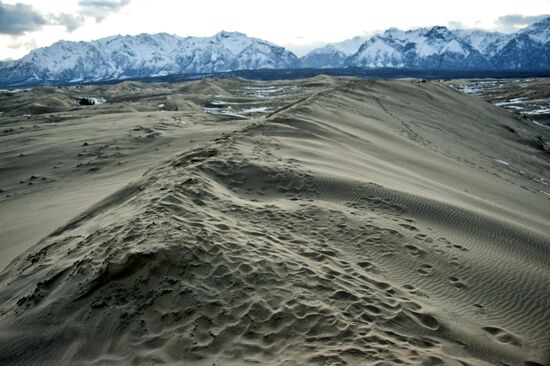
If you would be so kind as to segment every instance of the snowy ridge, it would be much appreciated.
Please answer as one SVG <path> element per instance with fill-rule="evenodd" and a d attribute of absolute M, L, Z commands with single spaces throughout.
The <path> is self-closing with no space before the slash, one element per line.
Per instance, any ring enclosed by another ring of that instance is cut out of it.
<path fill-rule="evenodd" d="M 462 68 L 466 69 L 480 66 L 487 67 L 483 61 L 483 56 L 464 40 L 445 27 L 422 28 L 408 31 L 402 31 L 394 28 L 373 37 L 361 46 L 358 52 L 346 60 L 346 65 L 368 67 L 411 67 L 434 68 Z"/>
<path fill-rule="evenodd" d="M 445 27 L 420 28 L 406 31 L 391 28 L 368 39 L 361 36 L 319 48 L 299 59 L 291 52 L 272 43 L 236 32 L 221 32 L 211 37 L 180 37 L 164 33 L 129 36 L 113 36 L 90 42 L 75 42 L 59 41 L 48 47 L 37 49 L 17 61 L 0 62 L 0 85 L 12 86 L 16 85 L 81 82 L 90 82 L 182 74 L 214 73 L 241 70 L 274 69 L 363 67 L 372 68 L 391 68 L 507 70 L 550 70 L 550 16 L 513 34 L 506 34 L 476 30 L 451 30 Z"/>
<path fill-rule="evenodd" d="M 546 18 L 514 34 L 507 34 L 477 30 L 451 30 L 445 27 L 437 26 L 430 28 L 421 28 L 405 31 L 395 28 L 391 28 L 366 40 L 358 49 L 356 53 L 346 55 L 338 49 L 337 44 L 331 44 L 313 51 L 301 58 L 302 64 L 308 67 L 314 66 L 319 67 L 345 67 L 350 66 L 376 68 L 384 67 L 403 68 L 401 67 L 439 69 L 490 69 L 527 70 L 550 69 L 550 18 Z"/>
<path fill-rule="evenodd" d="M 253 69 L 279 69 L 294 68 L 298 66 L 298 60 L 294 54 L 274 44 L 236 32 L 222 32 L 210 37 L 180 37 L 163 33 L 151 35 L 145 34 L 134 36 L 113 36 L 90 42 L 75 42 L 59 41 L 48 47 L 35 50 L 19 60 L 0 64 L 0 83 L 6 84 L 27 83 L 44 81 L 61 82 L 113 80 L 137 77 L 157 76 L 161 75 L 220 72 Z"/>
<path fill-rule="evenodd" d="M 340 42 L 327 45 L 321 48 L 316 49 L 306 55 L 300 59 L 302 67 L 319 68 L 341 67 L 344 63 L 346 59 L 356 53 L 364 42 L 368 39 L 362 36 L 356 36 L 356 37 Z"/>

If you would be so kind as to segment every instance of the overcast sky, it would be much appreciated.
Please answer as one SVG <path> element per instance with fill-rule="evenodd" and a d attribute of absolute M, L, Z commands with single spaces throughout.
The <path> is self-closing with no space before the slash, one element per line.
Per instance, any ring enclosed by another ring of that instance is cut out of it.
<path fill-rule="evenodd" d="M 35 48 L 49 45 L 61 39 L 86 41 L 116 34 L 132 34 L 165 32 L 182 36 L 210 36 L 221 30 L 238 31 L 284 46 L 300 55 L 310 49 L 327 43 L 340 41 L 358 35 L 370 35 L 391 27 L 403 29 L 441 25 L 457 28 L 476 28 L 512 32 L 540 19 L 550 13 L 550 0 L 416 0 L 336 0 L 284 0 L 270 1 L 248 0 L 210 0 L 190 1 L 154 0 L 0 0 L 0 59 L 18 59 Z"/>

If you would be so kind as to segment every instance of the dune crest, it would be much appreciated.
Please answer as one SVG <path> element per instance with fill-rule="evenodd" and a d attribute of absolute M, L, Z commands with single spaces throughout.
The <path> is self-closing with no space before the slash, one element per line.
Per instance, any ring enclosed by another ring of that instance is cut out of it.
<path fill-rule="evenodd" d="M 244 126 L 200 147 L 187 149 L 147 171 L 143 177 L 91 207 L 12 262 L 0 276 L 0 361 L 27 364 L 53 363 L 94 365 L 140 363 L 200 365 L 264 364 L 269 365 L 505 365 L 547 365 L 550 361 L 550 241 L 550 200 L 514 170 L 530 157 L 522 142 L 508 137 L 502 123 L 518 128 L 519 121 L 496 107 L 438 83 L 417 83 L 413 81 L 370 81 L 321 77 L 292 84 L 205 80 L 193 84 L 193 95 L 203 88 L 219 95 L 204 110 L 212 122 L 248 121 Z M 245 89 L 247 99 L 269 109 L 242 117 L 236 95 Z M 495 158 L 512 163 L 509 168 L 495 163 Z M 550 168 L 549 160 L 539 159 L 542 169 Z M 204 101 L 196 95 L 193 103 Z"/>

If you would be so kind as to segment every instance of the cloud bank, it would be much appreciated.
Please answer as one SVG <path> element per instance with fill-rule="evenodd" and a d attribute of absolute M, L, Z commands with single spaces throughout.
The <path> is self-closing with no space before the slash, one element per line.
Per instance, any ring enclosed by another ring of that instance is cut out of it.
<path fill-rule="evenodd" d="M 101 22 L 104 18 L 113 13 L 115 13 L 131 2 L 131 0 L 80 0 L 78 3 L 82 10 L 82 15 L 93 17 L 97 22 Z"/>
<path fill-rule="evenodd" d="M 78 4 L 80 8 L 78 13 L 74 14 L 61 13 L 57 14 L 43 14 L 36 10 L 31 5 L 20 3 L 13 5 L 4 3 L 0 1 L 0 34 L 15 36 L 20 36 L 26 33 L 36 31 L 47 25 L 59 25 L 64 26 L 69 33 L 74 31 L 84 24 L 87 18 L 93 18 L 98 23 L 102 21 L 109 15 L 117 12 L 125 6 L 129 4 L 132 0 L 81 0 Z"/>
<path fill-rule="evenodd" d="M 19 3 L 13 5 L 0 2 L 0 34 L 18 36 L 28 32 L 39 30 L 45 25 L 49 23 L 47 19 L 30 5 Z"/>
<path fill-rule="evenodd" d="M 531 24 L 541 20 L 550 16 L 550 15 L 546 14 L 531 16 L 525 16 L 517 14 L 510 14 L 498 18 L 495 23 L 499 31 L 506 32 L 514 32 L 521 28 L 525 27 Z"/>

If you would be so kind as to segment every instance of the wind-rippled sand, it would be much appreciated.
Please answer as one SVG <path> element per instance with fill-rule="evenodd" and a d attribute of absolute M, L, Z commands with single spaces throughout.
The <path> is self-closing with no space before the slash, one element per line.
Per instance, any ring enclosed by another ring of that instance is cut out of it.
<path fill-rule="evenodd" d="M 254 83 L 243 80 L 211 80 L 169 85 L 132 84 L 134 88 L 152 88 L 128 102 L 126 84 L 89 91 L 107 97 L 105 104 L 89 107 L 73 107 L 71 97 L 63 108 L 74 108 L 73 122 L 45 128 L 65 128 L 65 138 L 82 138 L 88 128 L 97 131 L 97 139 L 122 134 L 116 141 L 127 164 L 120 168 L 115 154 L 96 170 L 66 170 L 72 181 L 53 181 L 52 187 L 18 192 L 19 183 L 3 180 L 11 195 L 0 204 L 13 210 L 32 210 L 25 197 L 47 199 L 50 192 L 74 185 L 125 177 L 119 190 L 102 199 L 101 192 L 88 201 L 92 207 L 71 208 L 72 218 L 14 259 L 0 275 L 0 364 L 49 364 L 308 365 L 550 365 L 550 189 L 544 180 L 550 178 L 550 156 L 534 144 L 540 132 L 528 123 L 476 97 L 464 95 L 440 82 L 372 81 L 320 77 L 295 82 Z M 24 97 L 13 95 L 13 124 L 26 106 Z M 8 132 L 0 138 L 15 145 L 3 148 L 5 156 L 21 141 Z M 83 194 L 68 189 L 57 207 L 64 210 L 65 201 Z M 18 233 L 4 236 L 17 247 Z M 120 122 L 108 131 L 103 121 Z M 146 134 L 140 139 L 123 129 Z M 28 150 L 41 140 L 30 140 Z"/>

